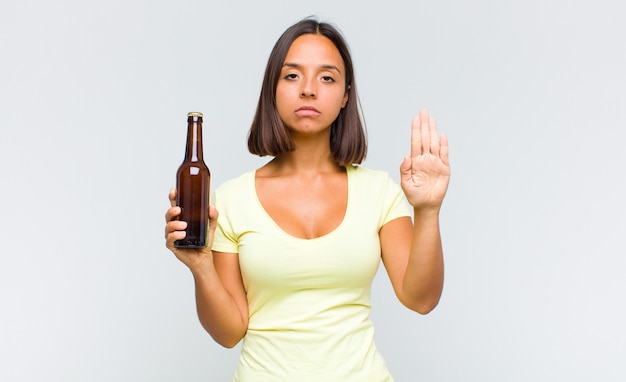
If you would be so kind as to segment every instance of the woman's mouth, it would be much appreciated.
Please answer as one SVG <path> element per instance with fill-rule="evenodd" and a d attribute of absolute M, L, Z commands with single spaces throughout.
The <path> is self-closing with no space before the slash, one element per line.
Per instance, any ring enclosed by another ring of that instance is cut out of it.
<path fill-rule="evenodd" d="M 311 106 L 303 106 L 296 110 L 295 114 L 300 117 L 311 117 L 319 115 L 320 113 L 317 109 Z"/>

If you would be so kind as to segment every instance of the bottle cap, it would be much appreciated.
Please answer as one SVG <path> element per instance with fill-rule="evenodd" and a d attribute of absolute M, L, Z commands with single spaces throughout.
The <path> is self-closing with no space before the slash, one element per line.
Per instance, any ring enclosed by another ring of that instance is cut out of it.
<path fill-rule="evenodd" d="M 199 112 L 189 112 L 188 115 L 188 117 L 203 117 L 203 113 Z"/>

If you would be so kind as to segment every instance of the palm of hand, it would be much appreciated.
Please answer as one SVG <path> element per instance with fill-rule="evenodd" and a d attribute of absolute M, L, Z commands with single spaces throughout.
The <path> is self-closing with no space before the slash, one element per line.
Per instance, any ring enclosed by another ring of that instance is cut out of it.
<path fill-rule="evenodd" d="M 447 136 L 443 133 L 440 137 L 437 133 L 435 119 L 429 118 L 426 110 L 422 110 L 419 116 L 413 119 L 411 138 L 411 156 L 406 156 L 401 166 L 401 186 L 410 204 L 415 208 L 437 208 L 441 206 L 448 186 L 450 175 L 450 167 L 448 161 L 448 147 Z"/>

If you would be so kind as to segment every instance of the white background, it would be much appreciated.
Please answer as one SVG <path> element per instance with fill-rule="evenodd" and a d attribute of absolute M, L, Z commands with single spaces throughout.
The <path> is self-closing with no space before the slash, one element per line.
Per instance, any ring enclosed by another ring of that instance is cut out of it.
<path fill-rule="evenodd" d="M 351 46 L 370 140 L 367 167 L 388 170 L 397 180 L 399 163 L 409 148 L 410 119 L 421 108 L 428 108 L 449 135 L 453 177 L 441 217 L 446 261 L 446 285 L 440 306 L 426 317 L 410 312 L 398 303 L 382 270 L 373 285 L 373 311 L 378 345 L 398 381 L 626 381 L 626 283 L 625 217 L 626 40 L 625 7 L 621 1 L 336 1 L 154 1 L 1 0 L 0 11 L 0 381 L 228 381 L 232 375 L 239 351 L 220 348 L 201 328 L 196 318 L 191 274 L 164 246 L 163 234 L 167 195 L 184 152 L 187 111 L 205 112 L 205 156 L 213 175 L 213 186 L 266 162 L 247 153 L 246 134 L 255 109 L 267 56 L 283 30 L 305 16 L 316 15 L 339 26 Z"/>

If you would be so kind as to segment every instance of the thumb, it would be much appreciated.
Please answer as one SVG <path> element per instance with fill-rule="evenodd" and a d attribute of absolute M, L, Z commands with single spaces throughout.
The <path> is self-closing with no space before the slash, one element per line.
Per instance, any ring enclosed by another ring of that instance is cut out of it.
<path fill-rule="evenodd" d="M 209 207 L 209 222 L 208 233 L 209 235 L 207 247 L 209 250 L 212 249 L 214 236 L 217 225 L 217 219 L 219 215 L 218 211 L 215 206 L 216 205 L 210 204 Z"/>
<path fill-rule="evenodd" d="M 217 225 L 217 219 L 219 215 L 218 211 L 215 206 L 214 204 L 210 204 L 209 207 L 209 229 L 213 231 L 214 231 Z"/>
<path fill-rule="evenodd" d="M 410 176 L 411 174 L 411 160 L 409 156 L 410 155 L 405 155 L 403 161 L 400 166 L 400 175 L 403 176 Z"/>

